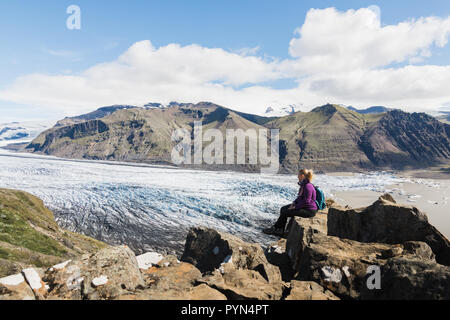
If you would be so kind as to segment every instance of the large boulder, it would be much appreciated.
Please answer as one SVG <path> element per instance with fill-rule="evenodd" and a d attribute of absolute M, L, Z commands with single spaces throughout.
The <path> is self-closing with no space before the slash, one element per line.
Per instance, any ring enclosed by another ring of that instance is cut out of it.
<path fill-rule="evenodd" d="M 43 273 L 43 269 L 40 269 L 31 267 L 22 270 L 22 274 L 24 277 L 26 281 L 32 290 L 35 296 L 38 300 L 40 300 L 44 299 L 47 292 L 48 287 L 44 282 L 41 277 Z"/>
<path fill-rule="evenodd" d="M 101 250 L 95 254 L 85 255 L 80 260 L 74 261 L 69 261 L 51 268 L 47 271 L 43 279 L 49 288 L 47 296 L 47 299 L 72 299 L 70 300 L 85 299 L 93 300 L 102 299 L 112 299 L 117 296 L 125 294 L 144 287 L 145 283 L 141 273 L 134 253 L 126 246 L 120 246 L 118 247 L 111 247 Z"/>
<path fill-rule="evenodd" d="M 298 271 L 298 266 L 302 251 L 304 247 L 308 241 L 308 237 L 314 233 L 318 233 L 327 234 L 327 215 L 322 213 L 318 213 L 315 217 L 309 218 L 295 217 L 290 220 L 288 227 L 289 232 L 287 237 L 286 244 L 286 249 L 285 249 L 290 260 L 291 266 L 294 271 Z"/>
<path fill-rule="evenodd" d="M 305 281 L 314 281 L 323 287 L 331 291 L 340 298 L 353 299 L 371 299 L 384 298 L 387 293 L 378 293 L 379 289 L 369 286 L 370 279 L 374 272 L 374 268 L 380 271 L 381 288 L 389 290 L 389 297 L 397 299 L 404 299 L 408 296 L 401 291 L 402 285 L 398 285 L 396 290 L 388 289 L 394 287 L 393 283 L 403 284 L 403 288 L 416 287 L 409 293 L 417 299 L 426 298 L 430 296 L 439 297 L 445 297 L 447 293 L 445 285 L 448 284 L 448 267 L 440 265 L 435 261 L 430 247 L 425 242 L 414 242 L 410 241 L 403 244 L 365 243 L 347 239 L 342 239 L 332 236 L 328 236 L 319 232 L 306 233 L 303 240 L 302 251 L 297 254 L 299 258 L 297 266 L 298 270 L 297 279 Z M 415 264 L 419 261 L 428 267 L 418 268 Z M 394 271 L 399 268 L 399 260 L 404 264 L 400 272 Z"/>
<path fill-rule="evenodd" d="M 292 266 L 295 272 L 295 279 L 305 281 L 313 281 L 332 292 L 339 297 L 351 299 L 369 298 L 367 281 L 371 274 L 372 267 L 378 267 L 382 270 L 383 266 L 391 259 L 400 257 L 413 262 L 419 259 L 427 262 L 431 265 L 437 265 L 433 251 L 425 242 L 407 241 L 401 244 L 375 243 L 366 243 L 327 235 L 327 222 L 326 215 L 319 215 L 313 218 L 306 218 L 296 217 L 292 219 L 286 244 L 286 249 L 290 258 Z M 428 284 L 421 283 L 422 289 L 427 290 Z"/>
<path fill-rule="evenodd" d="M 48 286 L 48 291 L 46 297 L 49 300 L 82 300 L 82 293 L 81 288 L 84 278 L 81 274 L 80 263 L 69 260 L 52 267 L 47 270 L 43 279 Z"/>
<path fill-rule="evenodd" d="M 223 270 L 224 264 L 231 264 L 236 269 L 252 270 L 260 273 L 263 278 L 271 283 L 281 283 L 281 275 L 279 269 L 268 262 L 260 245 L 247 243 L 232 235 L 216 231 L 215 229 L 203 228 L 192 228 L 188 233 L 185 245 L 185 249 L 181 259 L 183 261 L 192 264 L 198 268 L 203 274 L 212 272 L 217 269 Z"/>
<path fill-rule="evenodd" d="M 369 290 L 366 286 L 361 293 L 361 299 L 406 300 L 450 300 L 450 267 L 438 264 L 431 260 L 413 259 L 406 257 L 395 257 L 388 260 L 386 264 L 381 267 L 381 285 L 379 290 Z"/>
<path fill-rule="evenodd" d="M 323 287 L 331 291 L 338 296 L 343 298 L 358 299 L 362 288 L 366 285 L 367 271 L 371 265 L 379 265 L 385 262 L 380 260 L 383 252 L 391 249 L 389 245 L 372 243 L 362 243 L 350 240 L 333 237 L 318 232 L 307 234 L 304 238 L 301 252 L 297 253 L 298 261 L 296 265 L 298 273 L 296 279 L 304 281 L 314 281 Z"/>
<path fill-rule="evenodd" d="M 0 279 L 0 300 L 35 300 L 35 296 L 32 290 L 21 273 L 13 275 L 11 275 Z"/>
<path fill-rule="evenodd" d="M 397 204 L 389 194 L 385 194 L 370 206 L 366 208 L 354 209 L 347 209 L 336 206 L 330 208 L 328 214 L 328 235 L 364 242 L 378 242 L 392 244 L 400 244 L 407 241 L 422 241 L 428 244 L 436 256 L 436 261 L 441 264 L 446 265 L 450 265 L 450 241 L 428 222 L 427 216 L 415 207 Z"/>

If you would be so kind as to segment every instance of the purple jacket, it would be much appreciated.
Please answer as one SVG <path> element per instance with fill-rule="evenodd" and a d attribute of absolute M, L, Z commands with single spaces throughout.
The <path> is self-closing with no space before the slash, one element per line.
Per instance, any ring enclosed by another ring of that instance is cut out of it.
<path fill-rule="evenodd" d="M 314 186 L 305 179 L 301 182 L 301 186 L 300 189 L 304 187 L 303 193 L 296 198 L 294 202 L 295 206 L 295 209 L 297 209 L 318 210 L 317 205 L 315 202 L 316 198 L 316 191 Z M 300 190 L 299 191 L 300 194 Z"/>

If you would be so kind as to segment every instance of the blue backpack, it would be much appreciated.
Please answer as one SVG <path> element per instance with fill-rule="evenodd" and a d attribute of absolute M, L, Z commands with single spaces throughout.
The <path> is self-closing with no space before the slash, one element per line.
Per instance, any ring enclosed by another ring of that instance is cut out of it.
<path fill-rule="evenodd" d="M 315 186 L 314 185 L 316 192 L 316 201 L 315 201 L 318 208 L 318 210 L 322 210 L 326 208 L 325 196 L 323 192 L 319 187 Z"/>

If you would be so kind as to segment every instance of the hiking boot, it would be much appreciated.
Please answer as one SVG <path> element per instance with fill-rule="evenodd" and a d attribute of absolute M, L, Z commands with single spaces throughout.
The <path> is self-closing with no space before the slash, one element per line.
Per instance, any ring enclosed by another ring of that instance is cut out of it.
<path fill-rule="evenodd" d="M 281 228 L 271 227 L 269 228 L 263 229 L 263 232 L 267 234 L 272 235 L 282 236 L 284 233 L 283 229 Z"/>

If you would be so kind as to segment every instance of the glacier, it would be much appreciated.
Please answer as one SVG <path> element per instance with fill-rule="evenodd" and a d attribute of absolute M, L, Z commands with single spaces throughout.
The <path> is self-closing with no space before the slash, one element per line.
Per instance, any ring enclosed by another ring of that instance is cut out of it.
<path fill-rule="evenodd" d="M 191 226 L 207 226 L 239 236 L 245 241 L 256 242 L 265 246 L 277 238 L 261 233 L 262 228 L 269 226 L 277 219 L 280 207 L 294 201 L 298 190 L 296 175 L 277 175 L 220 171 L 208 171 L 184 169 L 167 166 L 156 166 L 105 161 L 73 160 L 22 153 L 15 153 L 0 149 L 0 187 L 24 190 L 42 199 L 47 207 L 53 211 L 58 224 L 68 230 L 85 234 L 113 245 L 126 244 L 138 254 L 150 251 L 178 255 L 182 252 L 187 232 Z M 317 175 L 314 182 L 330 197 L 335 191 L 355 190 L 368 190 L 383 192 L 387 186 L 404 180 L 386 171 L 343 176 Z"/>

